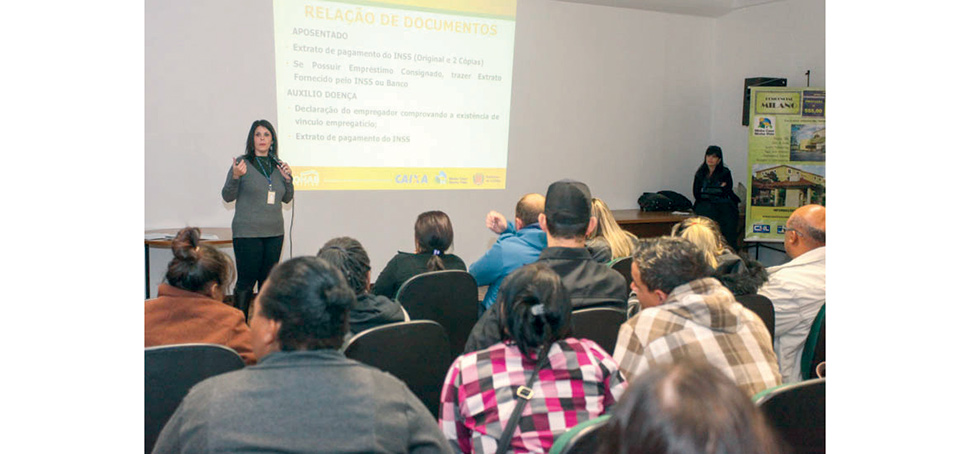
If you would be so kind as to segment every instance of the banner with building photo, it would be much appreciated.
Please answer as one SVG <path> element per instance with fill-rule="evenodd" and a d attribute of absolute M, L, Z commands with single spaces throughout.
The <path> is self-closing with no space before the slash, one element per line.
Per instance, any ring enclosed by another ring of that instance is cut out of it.
<path fill-rule="evenodd" d="M 751 100 L 748 143 L 748 171 L 747 176 L 749 196 L 746 206 L 745 239 L 764 240 L 784 240 L 782 229 L 791 213 L 799 207 L 809 204 L 825 204 L 825 90 L 819 88 L 751 87 Z"/>

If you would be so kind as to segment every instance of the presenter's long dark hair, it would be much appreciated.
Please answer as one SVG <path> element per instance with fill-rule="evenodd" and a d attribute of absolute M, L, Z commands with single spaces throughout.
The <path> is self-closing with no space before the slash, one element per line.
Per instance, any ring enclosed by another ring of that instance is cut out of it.
<path fill-rule="evenodd" d="M 271 132 L 272 142 L 269 149 L 269 153 L 279 157 L 279 148 L 277 136 L 275 129 L 269 121 L 264 119 L 253 121 L 253 123 L 248 134 L 245 152 L 245 158 L 247 161 L 254 162 L 255 156 L 255 150 L 254 135 L 257 127 L 262 126 Z"/>
<path fill-rule="evenodd" d="M 442 211 L 429 211 L 420 214 L 416 220 L 414 229 L 417 252 L 422 253 L 433 253 L 427 264 L 428 271 L 444 270 L 445 266 L 441 256 L 445 251 L 451 247 L 453 240 L 453 229 L 449 217 Z"/>
<path fill-rule="evenodd" d="M 723 173 L 729 171 L 724 165 L 723 153 L 720 147 L 715 145 L 711 145 L 706 150 L 705 155 L 705 159 L 695 173 L 695 178 L 708 178 L 709 172 L 712 178 L 717 177 Z M 719 160 L 718 164 L 715 167 L 713 172 L 710 172 L 708 167 L 706 161 L 707 156 L 716 156 Z M 275 132 L 274 134 L 274 140 L 275 138 Z"/>

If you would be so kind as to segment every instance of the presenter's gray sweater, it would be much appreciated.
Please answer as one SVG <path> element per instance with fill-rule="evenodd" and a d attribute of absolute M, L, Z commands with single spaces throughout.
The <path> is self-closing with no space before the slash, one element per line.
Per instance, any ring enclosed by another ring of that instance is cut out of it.
<path fill-rule="evenodd" d="M 270 453 L 447 453 L 450 448 L 434 417 L 404 383 L 389 374 L 346 358 L 342 353 L 330 350 L 274 352 L 261 359 L 257 365 L 216 376 L 201 382 L 191 389 L 160 434 L 153 453 L 202 453 L 254 452 Z"/>
<path fill-rule="evenodd" d="M 235 212 L 231 226 L 233 238 L 249 238 L 272 237 L 284 235 L 284 226 L 282 214 L 282 203 L 289 203 L 293 198 L 294 189 L 292 181 L 287 182 L 276 167 L 272 167 L 272 186 L 276 196 L 273 204 L 267 204 L 267 196 L 269 189 L 269 183 L 256 164 L 247 160 L 247 173 L 238 179 L 233 179 L 232 167 L 229 171 L 222 192 L 223 200 L 227 202 L 236 201 Z"/>

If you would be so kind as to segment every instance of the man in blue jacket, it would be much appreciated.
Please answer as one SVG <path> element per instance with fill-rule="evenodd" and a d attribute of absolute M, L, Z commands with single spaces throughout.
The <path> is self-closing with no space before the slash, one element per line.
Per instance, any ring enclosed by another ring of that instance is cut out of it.
<path fill-rule="evenodd" d="M 539 216 L 540 227 L 546 235 L 546 246 L 535 261 L 548 264 L 561 278 L 563 284 L 568 292 L 574 309 L 580 308 L 606 306 L 626 308 L 629 290 L 624 277 L 618 272 L 595 260 L 585 245 L 585 239 L 595 228 L 598 221 L 592 214 L 590 190 L 586 184 L 573 180 L 561 180 L 551 184 L 547 190 L 543 211 Z M 499 306 L 493 305 L 479 318 L 468 337 L 465 348 L 465 353 L 484 349 L 502 340 Z"/>
<path fill-rule="evenodd" d="M 481 311 L 487 310 L 496 300 L 499 287 L 506 276 L 521 266 L 535 262 L 547 244 L 546 234 L 541 229 L 537 219 L 544 209 L 545 197 L 540 194 L 533 193 L 523 196 L 518 202 L 515 209 L 515 223 L 508 222 L 502 214 L 495 211 L 490 211 L 486 218 L 486 226 L 500 235 L 494 245 L 479 259 L 470 265 L 469 271 L 480 287 L 488 284 L 489 288 L 482 303 Z"/>

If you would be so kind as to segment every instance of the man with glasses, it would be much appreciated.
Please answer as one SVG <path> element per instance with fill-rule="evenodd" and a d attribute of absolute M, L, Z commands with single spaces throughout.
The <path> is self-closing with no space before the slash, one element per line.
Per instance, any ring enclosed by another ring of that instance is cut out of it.
<path fill-rule="evenodd" d="M 774 306 L 775 314 L 775 330 L 774 347 L 783 381 L 789 383 L 800 381 L 800 361 L 807 337 L 814 319 L 825 301 L 825 206 L 811 204 L 801 207 L 794 211 L 786 223 L 784 246 L 792 260 L 782 265 L 768 268 L 769 280 L 757 293 L 770 299 Z"/>

